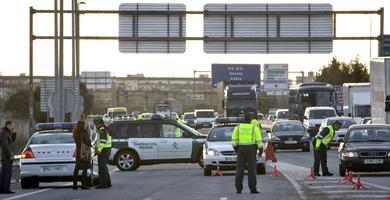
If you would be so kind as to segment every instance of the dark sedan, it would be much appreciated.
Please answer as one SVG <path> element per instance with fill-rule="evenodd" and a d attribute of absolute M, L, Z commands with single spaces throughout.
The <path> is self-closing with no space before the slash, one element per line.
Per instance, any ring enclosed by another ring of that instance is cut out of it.
<path fill-rule="evenodd" d="M 355 125 L 350 127 L 343 141 L 340 145 L 339 150 L 340 163 L 339 161 L 339 170 L 340 176 L 345 176 L 345 170 L 351 170 L 355 172 L 367 172 L 390 171 L 390 125 Z"/>
<path fill-rule="evenodd" d="M 310 136 L 307 131 L 303 126 L 302 122 L 293 120 L 287 120 L 285 121 L 281 121 L 275 122 L 271 129 L 271 133 L 272 135 L 271 139 L 275 152 L 277 148 L 278 149 L 301 149 L 305 152 L 310 152 Z"/>

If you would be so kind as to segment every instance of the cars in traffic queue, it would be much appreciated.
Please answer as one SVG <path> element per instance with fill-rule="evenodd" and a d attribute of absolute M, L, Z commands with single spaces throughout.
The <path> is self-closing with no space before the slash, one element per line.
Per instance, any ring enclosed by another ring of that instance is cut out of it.
<path fill-rule="evenodd" d="M 121 171 L 130 171 L 135 170 L 141 165 L 168 163 L 199 163 L 202 167 L 202 148 L 206 136 L 198 132 L 184 124 L 174 121 L 176 120 L 164 119 L 159 115 L 155 114 L 150 120 L 139 120 L 135 121 L 123 120 L 113 121 L 111 130 L 112 142 L 111 154 L 109 158 L 109 164 L 116 165 Z"/>
<path fill-rule="evenodd" d="M 348 130 L 343 142 L 340 143 L 339 150 L 339 172 L 340 176 L 345 176 L 345 170 L 351 170 L 355 172 L 369 172 L 390 171 L 390 125 L 352 125 Z"/>
<path fill-rule="evenodd" d="M 73 173 L 76 161 L 76 146 L 73 139 L 73 135 L 71 131 L 76 124 L 72 122 L 65 122 L 63 123 L 41 123 L 36 125 L 37 132 L 34 133 L 30 138 L 25 147 L 22 151 L 20 161 L 20 168 L 21 186 L 23 189 L 39 187 L 39 182 L 48 182 L 71 181 L 73 180 Z M 90 181 L 96 179 L 97 179 L 97 173 L 89 171 Z M 97 170 L 97 167 L 92 168 Z"/>
<path fill-rule="evenodd" d="M 211 128 L 215 119 L 215 111 L 211 109 L 200 109 L 194 111 L 195 129 L 196 129 L 205 128 L 203 127 Z"/>
<path fill-rule="evenodd" d="M 337 116 L 336 111 L 333 107 L 309 107 L 305 109 L 304 118 L 303 122 L 305 127 L 308 131 L 311 137 L 313 137 L 317 134 L 322 123 L 324 119 L 331 117 L 335 117 Z"/>
<path fill-rule="evenodd" d="M 222 170 L 235 170 L 236 166 L 237 156 L 233 148 L 231 141 L 232 134 L 235 127 L 244 119 L 241 117 L 233 117 L 229 118 L 217 118 L 214 126 L 210 130 L 204 144 L 203 153 L 203 162 L 204 160 L 203 172 L 204 176 L 211 176 L 212 170 L 216 170 L 218 166 Z M 257 157 L 257 174 L 265 174 L 265 153 L 262 152 L 261 157 Z"/>
<path fill-rule="evenodd" d="M 336 120 L 340 122 L 341 124 L 341 126 L 339 130 L 335 131 L 335 135 L 331 142 L 330 141 L 330 146 L 339 146 L 340 142 L 342 142 L 347 131 L 350 126 L 355 125 L 357 124 L 355 120 L 351 117 L 330 117 L 332 118 L 328 118 L 324 119 L 319 129 L 320 132 L 321 130 L 327 126 L 332 125 Z"/>
<path fill-rule="evenodd" d="M 288 120 L 289 118 L 289 110 L 287 109 L 278 109 L 277 111 L 276 109 L 275 120 L 275 121 Z"/>
<path fill-rule="evenodd" d="M 193 112 L 186 112 L 185 114 L 184 112 L 183 119 L 183 123 L 187 125 L 187 126 L 194 127 L 195 127 L 194 114 Z"/>
<path fill-rule="evenodd" d="M 372 118 L 370 117 L 366 117 L 362 119 L 360 123 L 361 124 L 372 124 Z"/>
<path fill-rule="evenodd" d="M 305 152 L 310 152 L 310 136 L 309 134 L 303 125 L 301 121 L 295 120 L 286 120 L 284 121 L 276 121 L 271 128 L 269 132 L 271 133 L 271 140 L 275 152 L 277 149 L 301 149 Z"/>

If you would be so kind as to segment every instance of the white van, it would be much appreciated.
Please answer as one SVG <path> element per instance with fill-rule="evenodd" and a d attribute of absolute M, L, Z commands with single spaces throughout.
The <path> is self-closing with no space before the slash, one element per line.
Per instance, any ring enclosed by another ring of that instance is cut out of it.
<path fill-rule="evenodd" d="M 322 123 L 324 119 L 331 117 L 335 117 L 337 116 L 335 108 L 329 107 L 309 107 L 305 109 L 304 117 L 304 121 L 303 122 L 311 137 L 313 137 L 317 134 Z"/>
<path fill-rule="evenodd" d="M 278 109 L 276 112 L 275 117 L 275 121 L 278 121 L 289 120 L 289 110 L 287 109 Z"/>
<path fill-rule="evenodd" d="M 202 127 L 207 127 L 211 128 L 215 119 L 215 111 L 211 109 L 198 109 L 200 110 L 195 110 L 194 113 L 195 129 L 204 128 Z"/>
<path fill-rule="evenodd" d="M 117 117 L 123 117 L 128 115 L 126 107 L 115 107 L 113 108 L 109 108 L 107 109 L 107 113 L 105 117 L 111 119 L 115 119 Z"/>

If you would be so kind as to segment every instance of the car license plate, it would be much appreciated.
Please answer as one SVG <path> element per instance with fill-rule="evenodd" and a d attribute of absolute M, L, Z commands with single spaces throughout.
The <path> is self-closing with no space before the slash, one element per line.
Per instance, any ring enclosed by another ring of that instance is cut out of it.
<path fill-rule="evenodd" d="M 364 164 L 383 164 L 383 159 L 365 159 L 363 160 Z"/>
<path fill-rule="evenodd" d="M 285 144 L 297 144 L 297 141 L 285 141 Z"/>
<path fill-rule="evenodd" d="M 53 172 L 60 171 L 64 171 L 65 167 L 61 165 L 50 165 L 48 166 L 42 166 L 41 169 L 42 172 Z"/>
<path fill-rule="evenodd" d="M 225 160 L 228 161 L 236 161 L 236 157 L 226 157 Z"/>

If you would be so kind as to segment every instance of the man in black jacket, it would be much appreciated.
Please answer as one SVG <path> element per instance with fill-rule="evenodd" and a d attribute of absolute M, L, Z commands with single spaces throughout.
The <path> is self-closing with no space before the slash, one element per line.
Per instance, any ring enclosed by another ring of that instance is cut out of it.
<path fill-rule="evenodd" d="M 5 124 L 5 126 L 1 129 L 0 134 L 2 166 L 1 170 L 0 187 L 0 193 L 5 194 L 12 194 L 15 193 L 11 191 L 10 188 L 12 172 L 13 156 L 13 143 L 14 126 L 12 122 L 8 120 Z"/>

